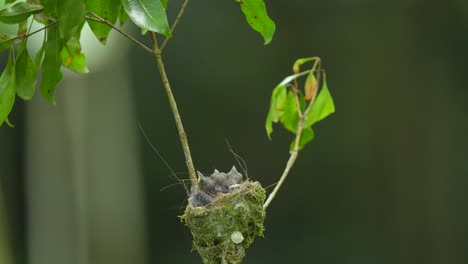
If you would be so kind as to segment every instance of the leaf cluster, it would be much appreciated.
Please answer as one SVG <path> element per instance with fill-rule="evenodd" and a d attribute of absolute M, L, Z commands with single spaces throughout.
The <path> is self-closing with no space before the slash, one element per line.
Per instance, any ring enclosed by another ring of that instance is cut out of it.
<path fill-rule="evenodd" d="M 270 106 L 265 125 L 267 134 L 270 139 L 273 132 L 273 123 L 280 123 L 289 131 L 299 136 L 298 146 L 300 150 L 308 143 L 314 139 L 315 134 L 312 128 L 314 124 L 335 112 L 335 106 L 327 85 L 326 76 L 325 72 L 321 67 L 321 59 L 316 57 L 298 59 L 293 66 L 293 75 L 288 76 L 280 83 L 273 90 L 270 102 Z M 313 62 L 312 68 L 301 72 L 300 68 L 304 63 Z M 307 76 L 302 89 L 299 89 L 299 78 Z M 296 141 L 292 141 L 290 149 L 294 150 L 296 145 Z M 320 82 L 322 83 L 321 90 L 318 89 Z"/>
<path fill-rule="evenodd" d="M 171 36 L 174 26 L 180 18 L 178 15 L 172 29 L 169 24 L 166 12 L 168 0 L 21 0 L 6 0 L 0 2 L 0 28 L 8 26 L 17 28 L 17 34 L 13 35 L 0 32 L 0 52 L 9 51 L 8 62 L 0 77 L 0 126 L 6 121 L 9 125 L 8 116 L 13 107 L 16 95 L 24 100 L 30 100 L 35 93 L 36 86 L 39 86 L 40 94 L 52 104 L 55 104 L 55 93 L 57 86 L 63 78 L 62 69 L 66 68 L 78 73 L 88 73 L 86 57 L 81 48 L 80 35 L 83 27 L 87 22 L 99 42 L 105 45 L 110 31 L 114 28 L 148 51 L 153 52 L 148 48 L 117 28 L 117 24 L 121 27 L 128 18 L 144 32 L 154 32 L 165 36 L 167 41 Z M 268 16 L 265 5 L 263 0 L 235 0 L 239 3 L 249 25 L 263 36 L 266 44 L 270 42 L 275 30 L 275 24 Z M 44 37 L 42 46 L 33 59 L 27 47 L 27 41 L 28 37 L 43 31 Z M 33 22 L 44 25 L 41 29 L 31 32 Z M 42 79 L 38 85 L 38 75 L 42 75 Z M 189 1 L 185 0 L 184 6 Z"/>

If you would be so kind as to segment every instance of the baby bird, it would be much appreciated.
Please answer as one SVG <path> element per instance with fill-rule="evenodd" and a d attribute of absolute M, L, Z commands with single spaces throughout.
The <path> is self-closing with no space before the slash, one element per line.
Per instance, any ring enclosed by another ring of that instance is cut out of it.
<path fill-rule="evenodd" d="M 191 205 L 196 206 L 204 206 L 212 202 L 212 201 L 218 194 L 223 193 L 227 193 L 230 191 L 230 187 L 238 185 L 242 182 L 242 174 L 240 174 L 234 165 L 229 173 L 219 172 L 216 168 L 211 176 L 204 176 L 201 172 L 197 172 L 199 179 L 199 183 L 198 188 L 192 185 L 190 196 L 188 200 Z"/>

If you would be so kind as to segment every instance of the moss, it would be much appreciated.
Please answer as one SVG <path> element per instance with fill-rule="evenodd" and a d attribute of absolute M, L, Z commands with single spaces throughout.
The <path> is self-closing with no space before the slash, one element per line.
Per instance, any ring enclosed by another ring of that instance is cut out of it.
<path fill-rule="evenodd" d="M 181 218 L 191 231 L 193 236 L 193 246 L 200 254 L 205 264 L 220 264 L 241 263 L 247 249 L 257 236 L 263 236 L 265 213 L 263 206 L 266 196 L 266 192 L 258 182 L 246 181 L 226 194 L 220 194 L 209 204 L 205 206 L 196 207 L 189 204 Z"/>

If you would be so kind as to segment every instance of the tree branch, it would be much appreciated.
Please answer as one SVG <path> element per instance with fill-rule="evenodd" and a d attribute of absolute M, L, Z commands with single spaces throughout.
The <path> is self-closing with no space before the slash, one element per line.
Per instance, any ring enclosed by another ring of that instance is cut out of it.
<path fill-rule="evenodd" d="M 194 187 L 198 186 L 197 176 L 196 175 L 187 138 L 183 125 L 171 87 L 165 69 L 159 46 L 154 32 L 149 32 L 152 44 L 153 44 L 153 56 L 156 62 L 162 81 L 165 90 L 168 97 L 169 102 L 176 124 L 179 134 L 180 141 L 182 146 L 191 182 Z"/>
<path fill-rule="evenodd" d="M 175 32 L 174 31 L 181 19 L 190 0 L 185 0 L 181 7 L 181 8 L 171 28 L 171 32 Z M 166 46 L 170 38 L 168 37 L 166 37 L 161 46 L 160 50 L 161 54 L 162 52 Z"/>

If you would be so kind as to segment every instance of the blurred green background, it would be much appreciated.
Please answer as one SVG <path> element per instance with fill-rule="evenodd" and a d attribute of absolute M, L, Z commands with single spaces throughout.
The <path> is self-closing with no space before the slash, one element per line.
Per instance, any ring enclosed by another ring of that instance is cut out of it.
<path fill-rule="evenodd" d="M 264 47 L 262 38 L 248 27 L 235 1 L 192 1 L 164 55 L 167 69 L 188 135 L 196 168 L 205 173 L 215 169 L 226 171 L 237 164 L 226 142 L 247 162 L 248 176 L 268 187 L 278 180 L 287 160 L 292 135 L 275 126 L 272 143 L 266 137 L 264 124 L 272 88 L 290 73 L 293 61 L 299 57 L 321 56 L 338 112 L 316 126 L 316 139 L 302 152 L 288 180 L 268 210 L 265 237 L 258 239 L 247 252 L 245 263 L 319 263 L 324 264 L 409 263 L 459 264 L 468 262 L 468 161 L 468 127 L 466 99 L 468 95 L 468 3 L 462 0 L 435 1 L 407 0 L 386 1 L 352 0 L 304 1 L 267 1 L 270 16 L 278 23 L 273 43 Z M 137 128 L 139 122 L 159 152 L 181 179 L 187 178 L 185 164 L 175 125 L 153 60 L 121 36 L 114 33 L 108 48 L 101 48 L 91 36 L 87 50 L 91 73 L 84 76 L 68 73 L 57 92 L 57 107 L 51 106 L 39 96 L 27 103 L 17 100 L 10 120 L 17 126 L 13 129 L 2 125 L 0 132 L 0 263 L 64 264 L 131 263 L 201 263 L 198 253 L 191 251 L 191 234 L 178 219 L 186 202 L 185 190 L 179 185 L 159 191 L 177 181 Z M 169 2 L 169 17 L 173 20 L 182 0 Z M 0 63 L 3 69 L 7 56 L 2 53 Z"/>

